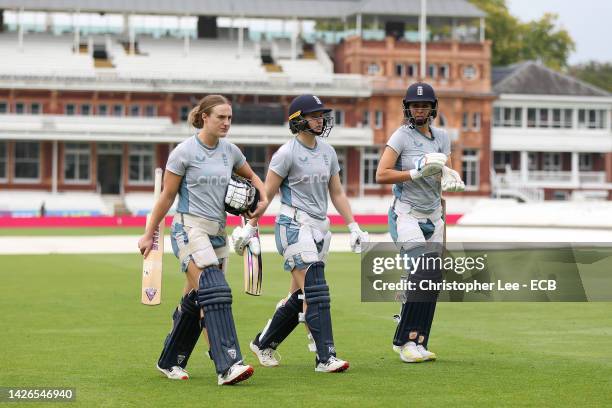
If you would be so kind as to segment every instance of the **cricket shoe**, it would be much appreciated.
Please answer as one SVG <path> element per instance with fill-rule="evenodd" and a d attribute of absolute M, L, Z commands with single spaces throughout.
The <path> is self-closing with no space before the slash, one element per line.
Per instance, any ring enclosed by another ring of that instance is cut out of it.
<path fill-rule="evenodd" d="M 259 361 L 262 366 L 271 367 L 275 367 L 279 365 L 280 361 L 280 355 L 275 349 L 271 348 L 261 349 L 252 341 L 250 344 L 250 349 L 257 357 Z"/>
<path fill-rule="evenodd" d="M 218 375 L 218 385 L 232 385 L 238 383 L 247 379 L 254 373 L 254 369 L 250 365 L 246 365 L 241 362 L 236 363 L 229 368 L 224 375 Z"/>
<path fill-rule="evenodd" d="M 417 347 L 416 343 L 412 342 L 408 342 L 402 346 L 398 346 L 394 345 L 393 350 L 399 354 L 402 361 L 409 363 L 416 363 L 424 361 L 423 356 L 419 351 Z"/>
<path fill-rule="evenodd" d="M 435 361 L 437 358 L 436 354 L 427 350 L 423 345 L 417 345 L 417 349 L 422 356 L 423 357 L 423 361 Z"/>
<path fill-rule="evenodd" d="M 315 369 L 315 372 L 321 372 L 336 373 L 345 371 L 350 367 L 349 362 L 337 358 L 332 355 L 328 360 L 328 361 L 324 363 L 319 361 Z"/>
<path fill-rule="evenodd" d="M 167 378 L 174 380 L 185 380 L 189 379 L 189 376 L 187 372 L 182 367 L 178 366 L 174 366 L 168 369 L 161 368 L 158 364 L 157 369 L 161 372 L 167 376 Z"/>

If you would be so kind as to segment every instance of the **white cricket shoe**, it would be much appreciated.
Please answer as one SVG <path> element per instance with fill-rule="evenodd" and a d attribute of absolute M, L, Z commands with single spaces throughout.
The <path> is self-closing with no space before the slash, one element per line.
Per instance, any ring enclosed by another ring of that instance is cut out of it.
<path fill-rule="evenodd" d="M 435 353 L 429 351 L 422 345 L 417 345 L 417 349 L 422 356 L 423 357 L 423 361 L 433 361 L 437 359 L 437 357 Z"/>
<path fill-rule="evenodd" d="M 279 365 L 280 361 L 280 355 L 275 349 L 271 348 L 261 349 L 256 345 L 252 341 L 250 344 L 250 349 L 257 357 L 259 361 L 262 366 L 271 367 L 275 367 Z M 276 358 L 275 354 L 279 356 Z"/>
<path fill-rule="evenodd" d="M 416 363 L 424 361 L 423 357 L 419 351 L 415 342 L 410 341 L 400 347 L 400 346 L 393 345 L 393 350 L 399 354 L 402 361 L 409 363 Z"/>
<path fill-rule="evenodd" d="M 320 362 L 316 365 L 315 372 L 321 372 L 336 373 L 346 371 L 349 367 L 349 362 L 342 360 L 332 356 L 326 363 Z"/>
<path fill-rule="evenodd" d="M 240 361 L 231 366 L 228 370 L 224 375 L 218 375 L 218 385 L 232 385 L 238 383 L 247 379 L 254 373 L 254 369 L 249 365 L 245 365 Z"/>
<path fill-rule="evenodd" d="M 182 367 L 178 366 L 174 366 L 168 369 L 166 369 L 162 368 L 157 365 L 157 369 L 161 372 L 167 376 L 167 378 L 174 380 L 185 380 L 189 379 L 189 376 L 187 372 Z"/>

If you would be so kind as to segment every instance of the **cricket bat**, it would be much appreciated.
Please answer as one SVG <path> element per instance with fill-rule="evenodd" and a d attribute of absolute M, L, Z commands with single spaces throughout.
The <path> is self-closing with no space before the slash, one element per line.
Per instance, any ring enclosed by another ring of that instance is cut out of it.
<path fill-rule="evenodd" d="M 253 254 L 248 244 L 245 248 L 244 259 L 244 290 L 246 294 L 257 296 L 261 295 L 262 273 L 262 258 L 261 253 L 258 255 Z M 246 222 L 244 215 L 241 219 L 241 225 L 244 226 Z M 259 233 L 257 232 L 255 237 L 259 238 Z"/>
<path fill-rule="evenodd" d="M 141 302 L 146 305 L 159 305 L 161 301 L 162 267 L 162 263 L 164 247 L 164 237 L 165 219 L 162 219 L 160 223 L 156 227 L 153 237 L 153 242 L 151 250 L 143 261 L 141 298 Z M 153 206 L 157 201 L 161 193 L 162 181 L 162 176 L 163 172 L 161 168 L 155 169 L 155 177 Z M 147 216 L 147 225 L 149 224 L 151 216 L 151 212 Z"/>

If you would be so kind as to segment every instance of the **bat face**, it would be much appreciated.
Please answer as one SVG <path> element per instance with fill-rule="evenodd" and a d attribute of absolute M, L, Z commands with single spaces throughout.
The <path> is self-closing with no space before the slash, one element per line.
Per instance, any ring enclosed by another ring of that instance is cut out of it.
<path fill-rule="evenodd" d="M 142 287 L 142 293 L 141 300 L 143 304 L 150 305 L 157 305 L 161 303 L 161 289 L 162 273 L 163 251 L 163 228 L 159 228 L 161 224 L 157 226 L 154 234 L 152 247 L 146 259 L 143 260 Z"/>
<path fill-rule="evenodd" d="M 248 244 L 245 248 L 244 259 L 244 287 L 245 293 L 255 296 L 261 295 L 262 273 L 262 259 L 261 254 L 257 255 L 253 254 Z M 255 235 L 259 238 L 259 232 Z M 244 226 L 244 217 L 242 220 Z"/>
<path fill-rule="evenodd" d="M 146 305 L 157 305 L 161 303 L 162 264 L 163 260 L 164 240 L 164 229 L 165 225 L 163 217 L 161 221 L 156 227 L 153 236 L 153 240 L 151 249 L 147 256 L 143 261 L 141 298 L 141 302 Z M 162 170 L 158 168 L 155 172 L 155 183 L 153 204 L 155 204 L 161 193 L 162 174 Z M 151 213 L 147 217 L 147 226 L 150 223 Z"/>

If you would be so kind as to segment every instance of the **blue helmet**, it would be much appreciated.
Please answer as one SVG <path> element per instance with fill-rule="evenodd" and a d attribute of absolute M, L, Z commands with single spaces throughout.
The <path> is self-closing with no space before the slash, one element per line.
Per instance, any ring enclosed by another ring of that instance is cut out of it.
<path fill-rule="evenodd" d="M 433 120 L 437 115 L 437 107 L 438 101 L 434 90 L 432 86 L 423 82 L 416 82 L 409 86 L 403 99 L 404 117 L 410 124 L 415 125 L 415 119 L 412 115 L 409 109 L 410 103 L 419 102 L 427 102 L 431 103 L 431 111 L 427 119 Z M 421 126 L 424 124 L 416 124 Z"/>
<path fill-rule="evenodd" d="M 332 109 L 326 108 L 321 100 L 317 96 L 309 94 L 304 94 L 295 98 L 290 105 L 288 115 L 289 127 L 292 133 L 296 134 L 302 131 L 318 136 L 327 137 L 329 133 L 334 125 L 333 117 L 331 113 Z M 323 112 L 323 126 L 320 132 L 316 132 L 310 128 L 307 119 L 303 116 L 312 112 Z"/>

